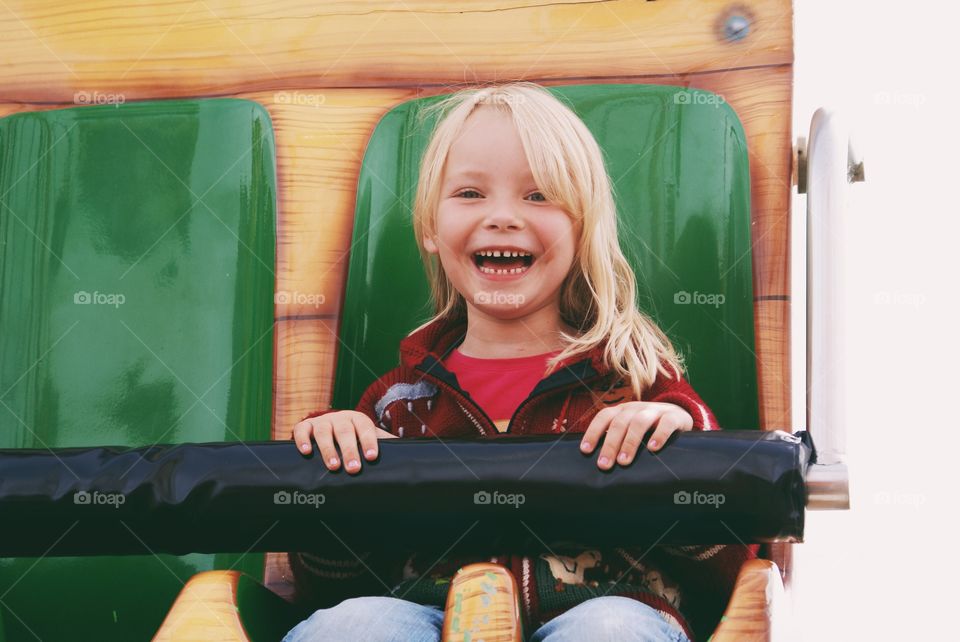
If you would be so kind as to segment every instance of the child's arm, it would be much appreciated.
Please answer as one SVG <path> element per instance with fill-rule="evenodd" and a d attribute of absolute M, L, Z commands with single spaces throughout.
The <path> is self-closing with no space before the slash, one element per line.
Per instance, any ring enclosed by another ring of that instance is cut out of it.
<path fill-rule="evenodd" d="M 335 410 L 331 409 L 312 412 L 293 427 L 293 438 L 300 452 L 306 455 L 312 451 L 311 438 L 315 439 L 323 462 L 332 471 L 339 469 L 341 461 L 335 445 L 339 445 L 347 473 L 355 474 L 361 471 L 361 450 L 366 461 L 374 461 L 378 456 L 378 439 L 396 437 L 388 432 L 377 427 L 374 422 L 377 420 L 374 407 L 376 400 L 382 396 L 384 385 L 379 378 L 363 394 L 356 410 Z"/>
<path fill-rule="evenodd" d="M 613 468 L 615 462 L 625 466 L 632 462 L 641 443 L 648 432 L 653 431 L 645 447 L 652 452 L 659 451 L 674 431 L 712 430 L 717 428 L 717 421 L 708 407 L 681 375 L 675 372 L 670 378 L 662 373 L 644 395 L 647 399 L 640 401 L 629 401 L 604 408 L 593 417 L 581 440 L 581 451 L 590 455 L 602 438 L 603 444 L 597 462 L 599 469 L 606 470 Z"/>
<path fill-rule="evenodd" d="M 718 422 L 707 405 L 679 373 L 675 373 L 669 378 L 661 373 L 646 393 L 647 401 L 673 404 L 685 410 L 691 417 L 693 421 L 692 430 L 714 430 L 719 429 Z"/>

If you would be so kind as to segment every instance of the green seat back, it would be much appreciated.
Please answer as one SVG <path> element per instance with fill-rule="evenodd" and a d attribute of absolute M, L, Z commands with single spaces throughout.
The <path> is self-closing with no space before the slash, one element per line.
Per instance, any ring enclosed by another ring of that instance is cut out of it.
<path fill-rule="evenodd" d="M 0 121 L 0 448 L 39 448 L 270 439 L 276 187 L 273 130 L 267 113 L 256 103 L 240 100 L 205 100 L 97 106 L 18 114 Z M 185 581 L 199 571 L 232 567 L 263 578 L 263 555 L 198 555 L 0 559 L 0 640 L 146 640 L 154 634 Z M 18 527 L 0 520 L 0 529 Z"/>
<path fill-rule="evenodd" d="M 724 428 L 759 428 L 754 336 L 748 152 L 743 128 L 734 111 L 718 96 L 707 92 L 666 86 L 618 84 L 555 87 L 550 89 L 569 103 L 594 134 L 604 152 L 618 199 L 620 242 L 638 277 L 640 307 L 652 315 L 687 357 L 690 382 L 710 405 Z M 353 408 L 365 388 L 379 375 L 399 364 L 397 342 L 431 315 L 428 286 L 412 232 L 412 207 L 420 159 L 435 121 L 418 128 L 415 115 L 438 97 L 410 101 L 391 110 L 379 123 L 366 150 L 358 186 L 355 224 L 343 313 L 333 400 L 334 408 Z"/>

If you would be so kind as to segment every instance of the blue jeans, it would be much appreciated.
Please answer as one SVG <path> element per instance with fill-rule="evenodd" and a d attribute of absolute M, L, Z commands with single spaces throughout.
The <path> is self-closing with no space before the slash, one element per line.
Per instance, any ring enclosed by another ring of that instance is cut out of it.
<path fill-rule="evenodd" d="M 334 607 L 318 610 L 288 633 L 282 642 L 354 642 L 439 642 L 445 613 L 438 607 L 421 605 L 393 597 L 360 597 L 346 600 Z M 652 608 L 639 601 L 619 596 L 607 596 L 587 600 L 546 623 L 533 633 L 529 642 L 690 642 L 686 635 L 673 627 Z"/>

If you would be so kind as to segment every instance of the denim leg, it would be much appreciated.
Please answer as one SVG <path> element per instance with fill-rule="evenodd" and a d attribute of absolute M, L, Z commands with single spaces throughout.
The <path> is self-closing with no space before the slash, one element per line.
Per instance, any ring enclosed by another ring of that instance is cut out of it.
<path fill-rule="evenodd" d="M 348 599 L 333 607 L 318 610 L 295 627 L 283 638 L 283 642 L 353 642 L 362 640 L 372 642 L 439 642 L 443 624 L 444 610 L 431 606 L 426 606 L 393 597 L 375 597 L 371 596 Z"/>
<path fill-rule="evenodd" d="M 587 600 L 551 620 L 535 631 L 530 642 L 581 642 L 587 640 L 594 642 L 690 642 L 685 634 L 672 626 L 653 608 L 637 600 L 620 596 L 605 596 Z"/>

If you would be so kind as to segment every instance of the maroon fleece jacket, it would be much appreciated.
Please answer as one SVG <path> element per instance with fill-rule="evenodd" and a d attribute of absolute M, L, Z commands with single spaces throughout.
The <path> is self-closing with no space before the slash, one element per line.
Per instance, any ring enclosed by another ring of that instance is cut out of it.
<path fill-rule="evenodd" d="M 536 627 L 585 600 L 604 595 L 628 596 L 648 604 L 693 640 L 706 639 L 719 621 L 742 563 L 756 556 L 757 545 L 656 546 L 644 550 L 617 548 L 611 551 L 587 550 L 571 555 L 543 554 L 536 558 L 509 554 L 483 559 L 436 559 L 436 555 L 421 554 L 404 559 L 373 555 L 290 553 L 298 593 L 319 609 L 353 596 L 390 594 L 424 604 L 444 605 L 450 578 L 460 566 L 477 561 L 493 561 L 509 567 L 517 578 L 526 622 Z M 363 394 L 356 408 L 380 427 L 400 437 L 486 438 L 499 435 L 493 422 L 459 385 L 454 374 L 445 369 L 442 361 L 466 336 L 466 319 L 438 320 L 400 341 L 401 364 L 372 383 Z M 583 433 L 599 409 L 636 399 L 628 382 L 615 376 L 604 362 L 600 345 L 587 356 L 579 355 L 568 359 L 543 380 L 517 408 L 506 434 Z M 661 374 L 643 395 L 642 401 L 674 403 L 693 417 L 694 430 L 718 430 L 714 414 L 678 372 L 670 377 Z M 330 409 L 310 413 L 305 419 L 336 411 Z"/>

